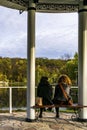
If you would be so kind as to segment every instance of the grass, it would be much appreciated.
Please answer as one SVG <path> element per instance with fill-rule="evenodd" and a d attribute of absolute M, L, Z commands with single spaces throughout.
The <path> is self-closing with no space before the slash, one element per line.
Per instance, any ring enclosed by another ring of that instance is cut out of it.
<path fill-rule="evenodd" d="M 74 113 L 74 110 L 72 109 L 63 109 L 65 110 L 61 109 L 60 108 L 60 112 L 69 113 Z M 27 111 L 19 108 L 16 110 L 12 110 L 12 112 L 25 112 Z M 9 110 L 0 110 L 0 113 L 9 113 Z M 53 110 L 49 111 L 51 110 L 47 109 L 46 112 L 53 112 Z"/>
<path fill-rule="evenodd" d="M 60 112 L 69 113 L 74 113 L 74 110 L 72 109 L 67 109 L 65 110 L 60 110 Z"/>

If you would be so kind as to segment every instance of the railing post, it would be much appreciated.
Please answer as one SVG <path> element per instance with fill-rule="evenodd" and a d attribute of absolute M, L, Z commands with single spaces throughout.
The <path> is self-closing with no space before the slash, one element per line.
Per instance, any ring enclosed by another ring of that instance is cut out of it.
<path fill-rule="evenodd" d="M 12 113 L 12 87 L 9 87 L 9 113 Z"/>

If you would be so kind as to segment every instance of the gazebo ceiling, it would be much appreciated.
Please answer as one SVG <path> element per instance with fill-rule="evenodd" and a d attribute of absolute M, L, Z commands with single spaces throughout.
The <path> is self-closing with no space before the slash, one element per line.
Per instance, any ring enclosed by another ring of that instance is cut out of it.
<path fill-rule="evenodd" d="M 36 11 L 39 12 L 77 12 L 78 10 L 79 0 L 34 0 L 36 3 Z M 0 0 L 0 6 L 4 6 L 6 7 L 15 9 L 25 11 L 28 9 L 29 5 L 29 0 Z"/>

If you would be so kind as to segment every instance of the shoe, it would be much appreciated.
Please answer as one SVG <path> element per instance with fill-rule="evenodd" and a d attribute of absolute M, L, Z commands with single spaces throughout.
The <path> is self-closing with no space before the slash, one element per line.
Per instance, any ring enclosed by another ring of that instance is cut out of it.
<path fill-rule="evenodd" d="M 56 118 L 59 118 L 59 115 L 56 115 Z"/>

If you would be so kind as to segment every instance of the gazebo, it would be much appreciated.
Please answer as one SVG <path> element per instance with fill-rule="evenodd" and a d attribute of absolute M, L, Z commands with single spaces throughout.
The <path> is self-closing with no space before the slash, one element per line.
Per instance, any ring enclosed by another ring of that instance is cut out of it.
<path fill-rule="evenodd" d="M 35 110 L 30 107 L 35 105 L 35 12 L 40 12 L 60 13 L 78 12 L 79 20 L 79 27 L 78 31 L 79 29 L 78 53 L 79 57 L 78 72 L 78 86 L 79 90 L 78 97 L 78 103 L 82 105 L 86 105 L 87 107 L 87 96 L 86 98 L 87 92 L 87 0 L 0 0 L 0 5 L 3 6 L 10 8 L 19 10 L 21 14 L 23 11 L 27 11 L 28 15 L 28 23 L 27 30 L 28 28 L 27 41 L 27 53 L 28 63 L 27 78 L 28 82 L 27 87 L 27 121 L 30 121 L 35 119 Z M 83 120 L 87 120 L 87 108 L 84 108 L 80 113 L 80 119 Z"/>

